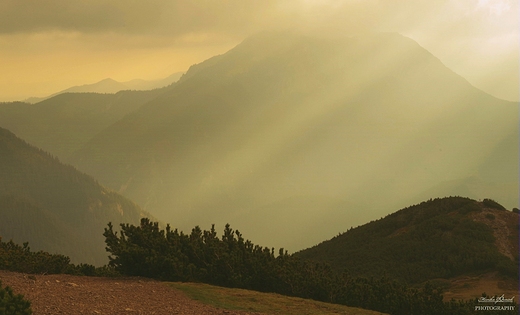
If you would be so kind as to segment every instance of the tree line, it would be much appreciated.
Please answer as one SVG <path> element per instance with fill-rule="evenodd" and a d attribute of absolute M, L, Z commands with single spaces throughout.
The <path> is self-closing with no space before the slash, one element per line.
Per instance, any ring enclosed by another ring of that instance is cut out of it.
<path fill-rule="evenodd" d="M 62 273 L 91 276 L 141 276 L 169 281 L 185 281 L 202 282 L 215 285 L 271 292 L 374 310 L 391 314 L 405 315 L 410 314 L 437 314 L 458 315 L 473 314 L 475 306 L 483 306 L 476 300 L 443 302 L 442 289 L 428 282 L 420 286 L 411 287 L 404 283 L 385 277 L 355 277 L 347 272 L 339 273 L 327 264 L 301 259 L 280 249 L 276 255 L 274 249 L 256 245 L 245 239 L 240 232 L 226 225 L 222 236 L 218 238 L 214 226 L 208 231 L 195 226 L 189 235 L 170 228 L 160 229 L 158 223 L 142 218 L 140 225 L 121 224 L 121 230 L 117 233 L 110 222 L 104 233 L 107 250 L 111 255 L 109 265 L 97 268 L 88 264 L 73 265 L 67 256 L 40 251 L 32 252 L 27 242 L 20 246 L 12 241 L 4 242 L 0 239 L 0 269 L 27 273 L 40 274 Z M 0 287 L 0 314 L 31 314 L 30 303 L 20 295 L 15 295 L 9 287 Z M 490 314 L 515 314 L 515 311 L 486 311 Z M 516 310 L 518 305 L 512 304 Z"/>

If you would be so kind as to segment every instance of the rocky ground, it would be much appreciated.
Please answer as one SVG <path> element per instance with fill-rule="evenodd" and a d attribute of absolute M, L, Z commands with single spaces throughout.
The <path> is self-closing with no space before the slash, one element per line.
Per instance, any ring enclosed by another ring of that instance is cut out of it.
<path fill-rule="evenodd" d="M 178 314 L 187 315 L 219 314 L 236 315 L 252 314 L 251 313 L 219 309 L 202 304 L 189 298 L 183 293 L 161 282 L 142 278 L 116 278 L 86 277 L 66 275 L 30 275 L 5 271 L 0 271 L 0 280 L 3 286 L 10 286 L 16 294 L 23 294 L 31 303 L 34 315 L 78 314 L 133 315 L 131 314 L 164 315 Z"/>

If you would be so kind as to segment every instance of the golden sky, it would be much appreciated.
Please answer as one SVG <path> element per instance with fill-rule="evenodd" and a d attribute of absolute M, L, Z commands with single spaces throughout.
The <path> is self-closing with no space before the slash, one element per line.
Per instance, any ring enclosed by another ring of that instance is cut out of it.
<path fill-rule="evenodd" d="M 56 0 L 0 0 L 0 101 L 20 100 L 33 96 L 45 96 L 72 86 L 93 83 L 109 77 L 119 81 L 135 79 L 159 79 L 176 72 L 187 70 L 191 64 L 200 62 L 214 55 L 226 52 L 248 36 L 265 29 L 278 29 L 295 28 L 313 33 L 328 34 L 361 34 L 368 31 L 385 31 L 398 32 L 412 38 L 436 56 L 446 65 L 476 86 L 500 98 L 518 101 L 519 87 L 519 65 L 520 13 L 518 0 L 265 0 Z"/>

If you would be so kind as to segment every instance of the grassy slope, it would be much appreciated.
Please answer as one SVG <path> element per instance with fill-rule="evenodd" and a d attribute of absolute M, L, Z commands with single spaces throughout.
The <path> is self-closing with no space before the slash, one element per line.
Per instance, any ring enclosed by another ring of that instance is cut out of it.
<path fill-rule="evenodd" d="M 371 315 L 384 314 L 379 312 L 333 304 L 326 303 L 305 299 L 280 295 L 272 293 L 265 293 L 240 289 L 225 288 L 199 283 L 182 283 L 176 282 L 170 284 L 175 288 L 181 290 L 194 299 L 213 306 L 220 308 L 232 310 L 242 310 L 261 313 L 272 314 L 303 315 L 307 314 L 317 315 L 334 314 L 357 315 Z"/>

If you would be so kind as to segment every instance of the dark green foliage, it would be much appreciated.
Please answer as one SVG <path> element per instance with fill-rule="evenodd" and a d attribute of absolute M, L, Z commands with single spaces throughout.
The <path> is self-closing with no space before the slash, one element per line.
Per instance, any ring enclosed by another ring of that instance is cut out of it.
<path fill-rule="evenodd" d="M 482 203 L 487 207 L 490 208 L 501 210 L 506 210 L 505 207 L 504 207 L 495 201 L 491 199 L 483 199 Z"/>
<path fill-rule="evenodd" d="M 57 254 L 51 254 L 41 251 L 35 252 L 31 252 L 27 242 L 21 246 L 11 241 L 3 243 L 0 237 L 0 269 L 28 273 L 39 273 L 56 274 L 63 273 L 68 269 L 70 262 L 69 257 Z"/>
<path fill-rule="evenodd" d="M 214 226 L 209 231 L 194 227 L 189 235 L 167 226 L 165 230 L 160 229 L 158 224 L 142 218 L 140 226 L 121 224 L 121 232 L 115 232 L 111 223 L 105 230 L 107 249 L 111 254 L 110 266 L 125 275 L 142 276 L 171 281 L 196 281 L 230 287 L 236 287 L 300 297 L 370 309 L 397 315 L 418 314 L 422 315 L 453 314 L 465 314 L 470 304 L 457 304 L 443 303 L 441 290 L 428 283 L 419 288 L 413 288 L 386 277 L 374 278 L 360 278 L 336 272 L 327 264 L 302 260 L 280 249 L 276 256 L 274 250 L 256 245 L 244 239 L 241 233 L 227 225 L 221 238 L 217 237 Z"/>
<path fill-rule="evenodd" d="M 2 287 L 0 280 L 0 315 L 29 315 L 33 313 L 30 307 L 30 302 L 24 299 L 22 295 L 14 294 L 10 287 Z"/>
<path fill-rule="evenodd" d="M 84 276 L 107 277 L 119 277 L 122 275 L 113 268 L 106 265 L 100 267 L 96 267 L 89 264 L 84 264 L 82 263 L 78 265 L 70 264 L 63 273 L 70 274 L 80 276 Z"/>
<path fill-rule="evenodd" d="M 83 263 L 76 265 L 70 263 L 70 258 L 66 256 L 58 254 L 52 254 L 42 251 L 35 252 L 31 250 L 27 242 L 21 246 L 15 243 L 11 240 L 7 242 L 3 242 L 0 236 L 0 270 L 6 270 L 34 274 L 60 274 L 64 273 L 68 274 L 90 276 L 119 276 L 120 274 L 112 268 L 108 266 L 98 267 L 88 264 Z"/>
<path fill-rule="evenodd" d="M 517 263 L 500 254 L 496 248 L 492 228 L 483 223 L 474 221 L 470 214 L 481 211 L 485 207 L 489 207 L 490 202 L 487 198 L 487 205 L 467 198 L 451 197 L 436 199 L 403 209 L 384 218 L 353 229 L 330 240 L 296 254 L 302 258 L 330 263 L 338 272 L 347 269 L 350 273 L 365 277 L 380 277 L 384 275 L 409 283 L 421 283 L 429 279 L 448 278 L 471 272 L 479 272 L 492 269 L 501 271 L 504 275 L 513 276 L 517 275 Z M 499 205 L 494 202 L 493 207 L 498 209 Z"/>

